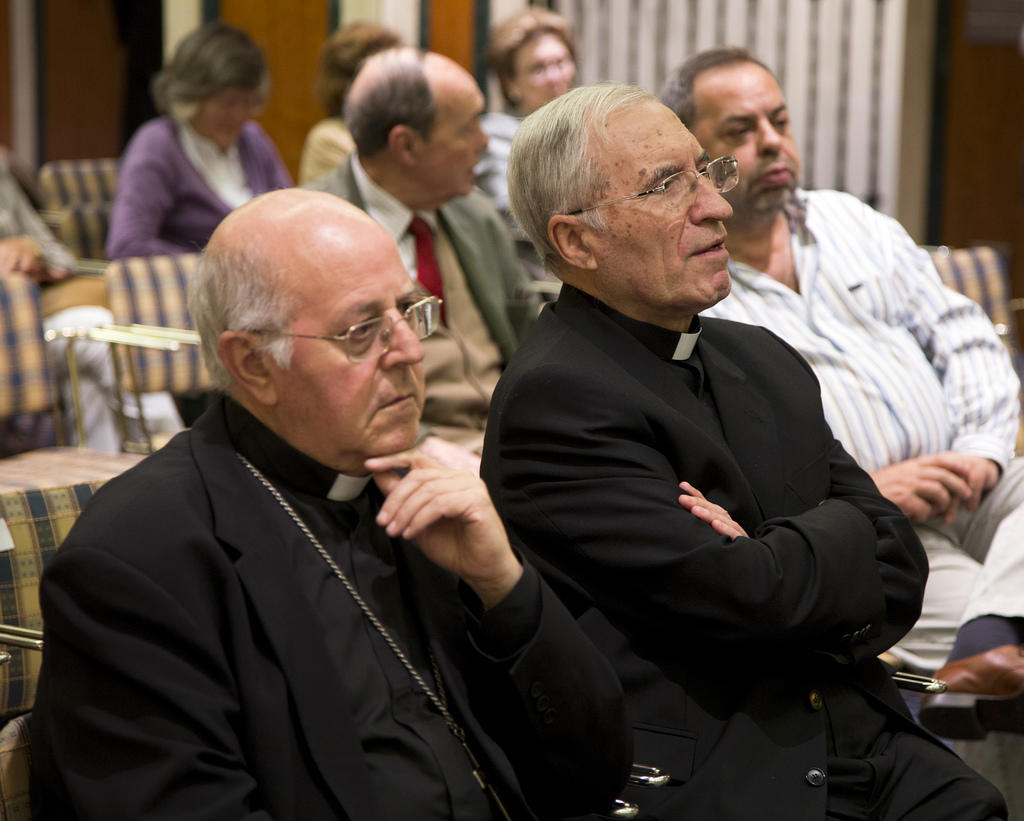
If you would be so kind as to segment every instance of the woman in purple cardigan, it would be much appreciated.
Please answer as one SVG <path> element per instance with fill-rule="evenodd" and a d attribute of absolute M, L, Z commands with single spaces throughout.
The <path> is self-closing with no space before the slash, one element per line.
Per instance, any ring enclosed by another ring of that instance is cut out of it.
<path fill-rule="evenodd" d="M 154 78 L 153 95 L 162 116 L 143 125 L 132 138 L 123 156 L 106 249 L 108 258 L 184 253 L 202 250 L 221 218 L 256 194 L 293 185 L 273 142 L 253 119 L 267 99 L 268 77 L 263 54 L 243 31 L 218 21 L 203 25 L 183 39 L 169 64 Z"/>

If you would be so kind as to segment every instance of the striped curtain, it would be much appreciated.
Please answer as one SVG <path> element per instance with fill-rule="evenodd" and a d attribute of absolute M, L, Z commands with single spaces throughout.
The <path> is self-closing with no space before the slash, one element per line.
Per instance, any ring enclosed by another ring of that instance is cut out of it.
<path fill-rule="evenodd" d="M 634 83 L 657 94 L 667 74 L 685 58 L 700 50 L 721 45 L 744 46 L 774 70 L 787 97 L 804 169 L 805 188 L 835 188 L 852 193 L 886 213 L 896 215 L 906 0 L 554 0 L 550 6 L 571 21 L 579 39 L 579 84 L 607 81 Z"/>

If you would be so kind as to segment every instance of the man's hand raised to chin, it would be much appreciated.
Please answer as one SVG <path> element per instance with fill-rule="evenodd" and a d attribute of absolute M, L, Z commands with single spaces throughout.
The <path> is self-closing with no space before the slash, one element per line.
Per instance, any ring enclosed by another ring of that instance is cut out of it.
<path fill-rule="evenodd" d="M 507 535 L 482 481 L 472 473 L 447 467 L 416 451 L 406 451 L 395 454 L 367 459 L 365 465 L 386 497 L 376 521 L 393 538 L 414 539 L 425 555 L 438 565 L 454 573 L 472 589 L 486 609 L 495 606 L 510 592 L 522 575 L 522 567 L 511 548 Z"/>

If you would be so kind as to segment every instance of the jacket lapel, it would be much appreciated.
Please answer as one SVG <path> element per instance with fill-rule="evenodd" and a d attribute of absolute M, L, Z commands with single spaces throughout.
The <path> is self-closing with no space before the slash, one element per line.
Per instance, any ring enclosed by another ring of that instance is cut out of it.
<path fill-rule="evenodd" d="M 709 325 L 713 328 L 714 321 L 705 321 L 705 332 L 702 332 L 701 354 L 729 449 L 754 492 L 762 511 L 778 510 L 783 499 L 784 477 L 778 475 L 778 466 L 788 463 L 780 452 L 779 439 L 771 402 L 750 385 L 743 370 L 715 345 L 713 333 L 706 333 Z"/>
<path fill-rule="evenodd" d="M 716 343 L 715 320 L 704 319 L 699 345 L 706 376 L 712 391 L 728 449 L 722 452 L 723 468 L 738 471 L 750 487 L 762 516 L 765 510 L 776 509 L 784 493 L 781 477 L 777 477 L 777 466 L 785 462 L 780 459 L 776 423 L 768 401 L 750 385 L 740 365 L 732 360 Z M 554 310 L 558 316 L 614 361 L 651 394 L 683 418 L 680 422 L 687 425 L 686 436 L 702 438 L 692 446 L 721 450 L 720 439 L 707 415 L 707 407 L 689 391 L 667 383 L 663 376 L 662 363 L 646 347 L 590 303 L 588 299 L 577 292 L 564 288 Z M 742 511 L 731 510 L 734 516 Z M 745 502 L 735 500 L 742 507 Z"/>
<path fill-rule="evenodd" d="M 514 772 L 507 758 L 491 740 L 474 715 L 470 703 L 468 686 L 462 671 L 471 665 L 465 655 L 469 650 L 467 628 L 456 577 L 433 563 L 413 543 L 401 542 L 398 552 L 404 567 L 408 591 L 431 653 L 436 661 L 444 684 L 449 705 L 456 719 L 466 732 L 472 748 L 483 766 L 485 772 L 504 800 L 518 805 L 509 807 L 516 818 L 534 818 L 519 795 Z"/>
<path fill-rule="evenodd" d="M 481 219 L 474 212 L 472 203 L 468 198 L 460 197 L 446 203 L 438 209 L 440 221 L 454 247 L 468 287 L 494 340 L 506 361 L 510 359 L 517 346 L 516 336 L 504 309 L 504 300 L 508 297 L 502 293 L 501 277 L 498 272 L 490 269 L 494 266 L 486 264 L 481 246 L 488 238 L 480 235 L 483 227 Z"/>
<path fill-rule="evenodd" d="M 293 695 L 302 733 L 324 780 L 351 819 L 374 818 L 374 802 L 366 786 L 370 783 L 354 723 L 340 698 L 343 686 L 326 660 L 330 658 L 318 620 L 296 584 L 287 559 L 296 541 L 305 538 L 268 492 L 236 458 L 223 424 L 223 413 L 215 409 L 198 422 L 194 432 L 194 455 L 208 489 L 214 516 L 216 537 L 236 554 L 235 568 Z"/>

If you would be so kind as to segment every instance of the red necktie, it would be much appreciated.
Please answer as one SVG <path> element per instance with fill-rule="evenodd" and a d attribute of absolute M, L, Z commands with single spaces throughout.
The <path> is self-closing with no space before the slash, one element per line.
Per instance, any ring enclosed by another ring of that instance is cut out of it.
<path fill-rule="evenodd" d="M 413 234 L 416 244 L 417 266 L 417 276 L 419 281 L 430 294 L 443 298 L 443 287 L 440 269 L 434 252 L 432 231 L 425 220 L 418 216 L 414 216 L 410 223 L 408 231 Z"/>

